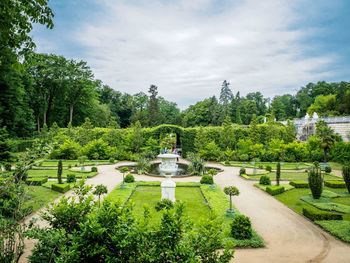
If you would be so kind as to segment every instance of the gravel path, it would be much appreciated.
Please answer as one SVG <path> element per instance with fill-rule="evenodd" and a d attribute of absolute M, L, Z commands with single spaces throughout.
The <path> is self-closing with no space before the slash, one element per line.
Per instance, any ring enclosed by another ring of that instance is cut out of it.
<path fill-rule="evenodd" d="M 250 217 L 256 231 L 262 236 L 266 243 L 266 248 L 256 249 L 236 249 L 233 262 L 247 262 L 251 263 L 258 262 L 322 262 L 343 263 L 350 262 L 350 246 L 336 239 L 325 232 L 303 217 L 297 214 L 269 195 L 253 186 L 254 182 L 248 181 L 238 176 L 239 168 L 222 166 L 217 164 L 209 164 L 213 166 L 221 167 L 224 171 L 215 176 L 215 181 L 221 188 L 230 185 L 234 185 L 238 187 L 241 194 L 233 199 L 235 205 L 241 212 Z M 118 166 L 130 164 L 132 162 L 121 162 L 116 165 L 102 165 L 98 166 L 99 174 L 93 178 L 87 180 L 87 184 L 92 185 L 103 184 L 107 186 L 109 193 L 116 185 L 122 181 L 122 174 L 114 168 Z M 25 251 L 19 262 L 23 263 L 27 262 L 27 258 L 34 245 L 33 240 L 26 240 L 25 245 Z M 162 178 L 137 175 L 135 180 L 152 181 L 158 181 Z M 200 177 L 188 177 L 184 178 L 174 178 L 174 181 L 190 182 L 199 181 Z M 40 211 L 27 219 L 27 222 L 34 217 L 39 217 Z M 46 224 L 42 221 L 38 221 L 41 226 Z M 70 191 L 65 195 L 71 195 Z"/>

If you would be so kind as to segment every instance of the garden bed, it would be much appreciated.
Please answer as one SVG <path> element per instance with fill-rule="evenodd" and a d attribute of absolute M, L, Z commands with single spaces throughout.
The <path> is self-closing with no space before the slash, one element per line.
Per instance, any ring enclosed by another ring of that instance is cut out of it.
<path fill-rule="evenodd" d="M 233 218 L 226 217 L 226 211 L 229 207 L 229 202 L 227 197 L 220 188 L 216 186 L 202 185 L 198 183 L 177 183 L 176 192 L 176 199 L 185 203 L 185 215 L 193 222 L 195 227 L 197 221 L 198 222 L 207 219 L 211 213 L 215 214 L 223 221 L 224 243 L 227 245 L 234 247 L 260 247 L 264 246 L 263 240 L 253 230 L 253 237 L 248 240 L 237 240 L 230 237 L 230 226 Z M 121 203 L 131 203 L 134 205 L 133 212 L 136 218 L 142 218 L 145 204 L 148 207 L 151 213 L 151 223 L 154 224 L 159 223 L 161 214 L 156 212 L 154 208 L 155 204 L 161 199 L 161 195 L 160 182 L 135 182 L 137 183 L 125 184 L 125 189 L 121 189 L 118 185 L 106 198 L 111 201 L 118 201 Z"/>

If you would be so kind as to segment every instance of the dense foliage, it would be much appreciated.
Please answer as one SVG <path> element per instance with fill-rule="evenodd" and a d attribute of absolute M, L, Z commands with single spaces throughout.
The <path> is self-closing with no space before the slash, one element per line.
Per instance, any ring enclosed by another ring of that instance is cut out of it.
<path fill-rule="evenodd" d="M 76 196 L 61 199 L 58 203 L 53 205 L 43 217 L 49 221 L 51 228 L 31 230 L 29 237 L 39 239 L 30 258 L 30 262 L 113 262 L 218 262 L 222 263 L 229 262 L 232 257 L 232 252 L 228 250 L 219 251 L 222 247 L 221 229 L 217 227 L 219 222 L 215 219 L 211 218 L 198 227 L 192 228 L 183 216 L 184 205 L 180 203 L 175 204 L 174 208 L 161 209 L 162 216 L 160 224 L 156 227 L 149 226 L 148 221 L 149 212 L 145 208 L 144 218 L 140 221 L 135 220 L 129 206 L 121 206 L 117 203 L 105 201 L 100 206 L 96 206 L 90 193 L 90 189 L 81 185 L 76 192 Z"/>
<path fill-rule="evenodd" d="M 349 163 L 345 165 L 344 165 L 342 169 L 342 175 L 347 188 L 349 193 L 350 193 L 350 163 Z"/>
<path fill-rule="evenodd" d="M 318 199 L 320 198 L 323 190 L 323 180 L 321 172 L 321 170 L 317 164 L 315 164 L 315 167 L 311 168 L 308 173 L 308 181 L 309 185 L 313 198 Z"/>
<path fill-rule="evenodd" d="M 249 218 L 243 215 L 237 214 L 233 219 L 233 221 L 231 227 L 231 235 L 236 239 L 248 239 L 252 237 L 252 230 L 251 223 Z"/>

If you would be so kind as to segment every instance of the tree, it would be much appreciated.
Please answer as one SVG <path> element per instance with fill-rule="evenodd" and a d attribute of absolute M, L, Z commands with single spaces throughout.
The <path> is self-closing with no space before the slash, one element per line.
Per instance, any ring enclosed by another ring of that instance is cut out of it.
<path fill-rule="evenodd" d="M 233 212 L 232 205 L 232 196 L 240 195 L 238 194 L 240 193 L 237 187 L 233 186 L 229 186 L 224 188 L 224 192 L 227 196 L 228 194 L 230 198 L 230 207 L 229 211 Z"/>
<path fill-rule="evenodd" d="M 221 90 L 220 93 L 220 99 L 219 97 L 220 102 L 223 106 L 223 116 L 221 117 L 225 118 L 229 113 L 229 105 L 231 102 L 233 98 L 233 94 L 230 88 L 229 87 L 230 83 L 225 80 L 224 80 L 222 84 Z"/>
<path fill-rule="evenodd" d="M 57 173 L 58 183 L 60 184 L 64 183 L 62 181 L 62 173 L 63 167 L 62 160 L 59 160 L 58 163 L 58 168 Z"/>
<path fill-rule="evenodd" d="M 327 125 L 327 123 L 322 120 L 321 120 L 316 123 L 316 136 L 320 137 L 321 143 L 321 148 L 323 149 L 324 153 L 324 162 L 327 162 L 328 158 L 328 154 L 331 149 L 336 141 L 340 141 L 340 136 L 335 134 L 333 130 Z"/>
<path fill-rule="evenodd" d="M 350 193 L 350 163 L 346 163 L 348 164 L 344 164 L 342 170 L 342 175 L 347 188 L 349 193 Z"/>
<path fill-rule="evenodd" d="M 158 87 L 154 85 L 151 85 L 149 90 L 148 92 L 150 93 L 149 102 L 149 124 L 150 126 L 154 126 L 158 124 L 159 112 L 158 97 L 157 99 L 158 91 Z"/>
<path fill-rule="evenodd" d="M 281 169 L 281 164 L 278 160 L 276 168 L 276 185 L 278 186 L 280 185 Z"/>
<path fill-rule="evenodd" d="M 93 194 L 98 196 L 98 201 L 100 207 L 100 201 L 101 195 L 106 194 L 107 194 L 108 190 L 106 186 L 102 184 L 97 185 L 95 187 L 95 191 L 94 189 Z"/>
<path fill-rule="evenodd" d="M 318 164 L 316 162 L 314 166 L 314 167 L 309 170 L 308 175 L 308 181 L 311 192 L 314 199 L 319 199 L 321 196 L 323 189 L 323 179 L 321 174 L 321 170 Z"/>
<path fill-rule="evenodd" d="M 131 140 L 132 150 L 137 153 L 139 152 L 144 140 L 143 139 L 143 134 L 141 125 L 140 121 L 137 121 L 132 127 L 132 135 Z"/>

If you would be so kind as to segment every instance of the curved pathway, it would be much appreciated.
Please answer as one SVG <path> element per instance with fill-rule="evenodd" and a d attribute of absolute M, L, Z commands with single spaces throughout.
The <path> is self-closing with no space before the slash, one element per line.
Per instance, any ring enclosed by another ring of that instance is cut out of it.
<path fill-rule="evenodd" d="M 238 176 L 239 172 L 239 168 L 233 167 L 226 167 L 212 162 L 209 166 L 217 166 L 224 171 L 215 176 L 215 182 L 222 188 L 229 185 L 236 185 L 240 190 L 240 195 L 234 198 L 234 204 L 241 212 L 250 217 L 254 228 L 263 238 L 266 244 L 266 248 L 256 249 L 236 249 L 233 262 L 268 262 L 272 263 L 277 262 L 330 262 L 335 263 L 350 262 L 350 246 L 336 239 L 303 217 L 297 214 L 287 207 L 271 196 L 253 186 L 254 182 L 246 180 Z M 87 180 L 87 184 L 92 185 L 103 184 L 107 186 L 109 192 L 115 188 L 122 180 L 122 174 L 115 167 L 131 164 L 131 162 L 120 162 L 115 165 L 101 165 L 97 167 L 99 171 L 98 175 Z M 27 262 L 27 257 L 35 243 L 31 240 L 26 240 L 25 245 L 25 251 L 19 262 Z M 151 177 L 143 175 L 136 175 L 136 180 L 151 181 L 160 181 L 159 177 Z M 174 181 L 179 181 L 188 182 L 199 181 L 201 177 L 187 177 L 185 178 L 174 178 Z M 27 219 L 27 222 L 34 217 L 39 217 L 40 210 Z M 39 221 L 39 225 L 45 225 L 44 221 Z M 70 195 L 71 191 L 65 194 Z"/>

